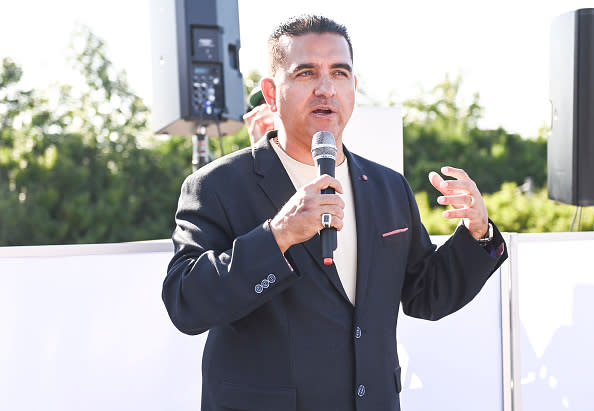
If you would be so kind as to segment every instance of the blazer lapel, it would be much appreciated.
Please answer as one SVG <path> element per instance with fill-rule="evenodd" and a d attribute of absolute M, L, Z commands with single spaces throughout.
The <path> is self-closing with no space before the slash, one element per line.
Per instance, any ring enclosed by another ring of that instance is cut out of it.
<path fill-rule="evenodd" d="M 334 264 L 327 266 L 322 263 L 321 243 L 319 234 L 317 234 L 309 240 L 303 243 L 295 245 L 289 249 L 287 253 L 291 256 L 298 268 L 299 266 L 299 261 L 304 258 L 308 258 L 307 255 L 312 258 L 317 266 L 326 276 L 329 281 L 336 290 L 344 299 L 344 300 L 350 304 L 350 302 L 343 287 Z"/>
<path fill-rule="evenodd" d="M 319 234 L 316 235 L 301 245 L 303 246 L 314 260 L 320 269 L 325 273 L 329 280 L 342 297 L 350 304 L 350 301 L 347 296 L 334 264 L 328 266 L 324 265 L 321 250 L 321 242 Z"/>
<path fill-rule="evenodd" d="M 373 200 L 374 196 L 373 183 L 366 174 L 365 171 L 348 150 L 344 148 L 345 154 L 349 163 L 349 169 L 355 204 L 355 212 L 357 228 L 357 264 L 356 295 L 356 306 L 361 306 L 366 298 L 370 265 L 373 257 L 373 245 L 375 241 L 374 235 L 377 216 L 373 215 L 374 207 Z"/>
<path fill-rule="evenodd" d="M 262 177 L 258 184 L 264 193 L 274 205 L 278 212 L 296 191 L 280 160 L 270 145 L 270 138 L 277 135 L 274 133 L 268 133 L 266 137 L 260 140 L 256 145 L 252 146 L 252 153 L 254 160 L 254 169 L 256 173 Z"/>

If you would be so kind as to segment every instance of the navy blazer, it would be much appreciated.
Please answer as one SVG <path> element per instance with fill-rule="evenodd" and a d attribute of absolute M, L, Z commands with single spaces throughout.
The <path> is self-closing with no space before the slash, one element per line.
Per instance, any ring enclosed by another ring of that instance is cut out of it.
<path fill-rule="evenodd" d="M 355 307 L 347 298 L 334 265 L 326 266 L 322 263 L 319 234 L 281 254 L 267 223 L 296 191 L 270 143 L 270 134 L 254 147 L 241 150 L 211 163 L 189 176 L 183 184 L 176 215 L 177 226 L 173 234 L 175 254 L 169 265 L 162 296 L 171 320 L 180 331 L 191 335 L 209 331 L 203 357 L 202 410 L 306 411 L 399 410 L 400 369 L 396 347 L 396 329 L 399 303 L 407 315 L 435 320 L 458 310 L 472 299 L 507 256 L 503 239 L 496 226 L 494 243 L 502 252 L 498 258 L 479 245 L 464 226 L 460 226 L 447 242 L 437 250 L 421 222 L 414 197 L 404 177 L 395 171 L 345 151 L 354 193 L 357 228 L 357 287 Z"/>

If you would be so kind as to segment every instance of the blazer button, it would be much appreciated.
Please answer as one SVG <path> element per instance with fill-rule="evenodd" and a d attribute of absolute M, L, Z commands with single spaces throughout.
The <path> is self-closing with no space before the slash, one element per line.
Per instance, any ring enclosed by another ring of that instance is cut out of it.
<path fill-rule="evenodd" d="M 263 288 L 268 288 L 270 284 L 269 280 L 265 279 L 263 280 L 262 280 L 261 284 Z"/>
<path fill-rule="evenodd" d="M 355 334 L 354 334 L 356 339 L 359 339 L 361 337 L 362 333 L 361 328 L 357 326 L 355 329 Z"/>
<path fill-rule="evenodd" d="M 257 284 L 255 287 L 255 292 L 259 294 L 262 293 L 263 289 L 263 286 L 261 284 Z"/>
<path fill-rule="evenodd" d="M 268 280 L 270 284 L 275 283 L 276 279 L 276 276 L 272 273 L 267 276 L 267 280 Z"/>
<path fill-rule="evenodd" d="M 359 397 L 363 397 L 365 394 L 366 389 L 364 385 L 359 385 L 357 389 L 357 394 Z"/>

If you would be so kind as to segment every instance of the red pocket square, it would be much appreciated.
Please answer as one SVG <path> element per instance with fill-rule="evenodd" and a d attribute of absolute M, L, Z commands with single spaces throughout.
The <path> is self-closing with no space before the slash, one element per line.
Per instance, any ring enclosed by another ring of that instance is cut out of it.
<path fill-rule="evenodd" d="M 406 232 L 408 229 L 408 227 L 403 228 L 399 229 L 398 229 L 388 232 L 382 234 L 382 237 L 386 237 L 401 233 Z"/>

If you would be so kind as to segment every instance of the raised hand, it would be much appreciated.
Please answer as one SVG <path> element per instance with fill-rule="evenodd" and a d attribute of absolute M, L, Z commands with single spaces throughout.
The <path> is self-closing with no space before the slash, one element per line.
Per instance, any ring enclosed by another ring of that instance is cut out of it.
<path fill-rule="evenodd" d="M 475 239 L 480 239 L 488 232 L 488 213 L 481 194 L 477 186 L 464 170 L 447 166 L 441 168 L 441 173 L 447 176 L 455 178 L 452 180 L 445 180 L 437 173 L 433 171 L 429 173 L 429 178 L 432 185 L 444 195 L 437 198 L 438 204 L 445 205 L 449 205 L 454 208 L 443 212 L 444 218 L 462 218 L 465 225 Z"/>

